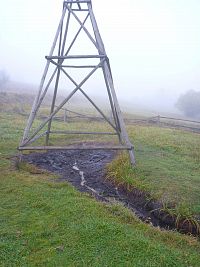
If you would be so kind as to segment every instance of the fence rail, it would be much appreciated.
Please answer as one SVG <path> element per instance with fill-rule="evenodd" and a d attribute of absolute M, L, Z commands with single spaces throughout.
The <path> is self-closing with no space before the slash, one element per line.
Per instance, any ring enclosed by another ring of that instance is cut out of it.
<path fill-rule="evenodd" d="M 156 125 L 160 127 L 167 127 L 181 129 L 187 130 L 195 132 L 200 133 L 200 121 L 184 119 L 170 117 L 162 116 L 158 115 L 158 116 L 142 119 L 126 119 L 125 117 L 125 123 L 128 124 L 143 124 Z"/>
<path fill-rule="evenodd" d="M 181 129 L 198 133 L 200 133 L 200 121 L 194 120 L 185 119 L 170 117 L 157 115 L 157 116 L 150 117 L 144 118 L 128 118 L 124 115 L 125 124 L 128 125 L 132 125 L 136 124 L 141 125 L 151 125 L 161 127 L 165 127 L 172 128 Z M 54 120 L 58 121 L 71 122 L 75 119 L 76 121 L 80 119 L 80 120 L 99 121 L 104 121 L 104 118 L 99 116 L 94 116 L 90 114 L 84 114 L 67 109 L 63 108 L 62 110 L 64 111 L 64 115 L 56 116 L 55 115 Z M 43 115 L 39 115 L 38 119 L 46 119 L 47 116 Z M 27 114 L 20 114 L 23 115 L 27 116 Z M 112 120 L 112 118 L 110 115 L 110 120 Z"/>
<path fill-rule="evenodd" d="M 136 124 L 141 124 L 156 125 L 160 127 L 169 127 L 174 128 L 187 130 L 195 132 L 200 133 L 200 121 L 194 120 L 185 119 L 170 117 L 162 116 L 158 115 L 153 117 L 145 118 L 126 118 L 125 116 L 125 122 L 127 125 Z M 70 121 L 75 118 L 85 119 L 95 121 L 101 121 L 105 120 L 101 117 L 78 113 L 73 111 L 64 109 L 65 110 L 64 121 Z M 60 118 L 61 121 L 64 118 Z M 68 116 L 66 115 L 69 114 Z"/>

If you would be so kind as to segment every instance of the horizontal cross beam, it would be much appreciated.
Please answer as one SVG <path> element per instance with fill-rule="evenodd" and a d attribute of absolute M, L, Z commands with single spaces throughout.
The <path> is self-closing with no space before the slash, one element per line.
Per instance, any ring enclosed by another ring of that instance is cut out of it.
<path fill-rule="evenodd" d="M 90 11 L 87 9 L 73 9 L 72 7 L 72 11 Z"/>
<path fill-rule="evenodd" d="M 70 146 L 44 146 L 26 147 L 18 147 L 18 150 L 22 151 L 23 150 L 132 150 L 133 147 L 131 146 L 115 146 L 117 145 L 109 146 L 94 146 L 90 145 L 86 146 L 81 146 L 77 147 L 77 145 L 73 146 L 69 145 Z"/>
<path fill-rule="evenodd" d="M 95 65 L 76 65 L 78 66 L 74 65 L 61 65 L 61 67 L 68 68 L 94 68 L 97 66 Z M 103 66 L 98 66 L 101 67 Z"/>
<path fill-rule="evenodd" d="M 66 4 L 70 4 L 74 3 L 78 4 L 77 3 L 81 4 L 82 3 L 91 3 L 91 0 L 78 0 L 80 1 L 76 0 L 67 0 L 65 1 L 64 2 L 64 6 Z"/>
<path fill-rule="evenodd" d="M 89 58 L 107 58 L 107 56 L 105 55 L 73 55 L 69 56 L 46 56 L 44 57 L 48 60 L 56 59 L 60 60 L 59 59 L 63 60 L 68 59 L 79 59 L 84 58 L 82 59 Z"/>
<path fill-rule="evenodd" d="M 73 134 L 88 135 L 117 135 L 117 133 L 107 132 L 88 132 L 72 131 L 51 131 L 48 133 L 55 134 Z"/>
<path fill-rule="evenodd" d="M 96 65 L 60 65 L 63 63 L 52 61 L 54 60 L 50 60 L 50 62 L 58 67 L 65 68 L 95 68 L 98 66 Z M 101 64 L 99 67 L 100 68 L 102 68 Z"/>

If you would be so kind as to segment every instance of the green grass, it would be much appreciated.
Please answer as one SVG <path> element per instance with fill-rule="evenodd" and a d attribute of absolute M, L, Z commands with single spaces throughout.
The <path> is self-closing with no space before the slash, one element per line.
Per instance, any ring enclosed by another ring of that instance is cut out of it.
<path fill-rule="evenodd" d="M 178 267 L 199 266 L 200 258 L 200 244 L 197 238 L 182 235 L 175 232 L 162 231 L 140 222 L 136 217 L 125 208 L 118 204 L 112 205 L 97 202 L 86 194 L 82 194 L 66 183 L 58 183 L 52 174 L 36 172 L 26 165 L 19 169 L 14 168 L 11 158 L 16 154 L 16 150 L 24 125 L 24 118 L 19 116 L 0 113 L 0 133 L 1 137 L 0 144 L 0 223 L 0 266 L 130 266 L 143 267 L 164 266 Z M 170 130 L 153 129 L 137 127 L 129 129 L 131 136 L 136 142 L 137 169 L 130 171 L 126 159 L 122 177 L 126 177 L 127 172 L 136 182 L 140 175 L 142 180 L 137 186 L 143 185 L 153 193 L 161 187 L 160 193 L 162 197 L 165 188 L 164 175 L 169 178 L 174 169 L 165 167 L 172 159 L 172 155 L 176 156 L 179 160 L 177 164 L 181 164 L 181 158 L 187 158 L 188 166 L 198 166 L 192 155 L 188 155 L 186 144 L 179 152 L 175 152 L 170 142 L 175 142 L 176 134 L 190 140 L 190 145 L 197 142 L 197 136 L 192 134 L 176 133 L 172 139 Z M 187 168 L 183 167 L 177 172 L 187 177 L 191 171 L 185 172 Z M 159 180 L 160 186 L 153 182 L 153 176 Z M 179 189 L 177 182 L 178 196 L 183 188 Z M 155 137 L 161 135 L 159 143 Z M 184 196 L 188 202 L 191 196 Z M 159 178 L 162 173 L 163 179 Z M 177 173 L 173 176 L 176 178 Z"/>
<path fill-rule="evenodd" d="M 200 209 L 200 141 L 199 134 L 170 129 L 165 129 L 153 127 L 138 126 L 134 127 L 129 127 L 129 135 L 135 145 L 137 164 L 134 170 L 130 165 L 126 156 L 121 156 L 110 165 L 109 170 L 109 176 L 114 178 L 119 183 L 123 183 L 140 189 L 150 193 L 152 197 L 159 200 L 165 204 L 168 204 L 175 207 L 176 213 L 200 215 Z"/>

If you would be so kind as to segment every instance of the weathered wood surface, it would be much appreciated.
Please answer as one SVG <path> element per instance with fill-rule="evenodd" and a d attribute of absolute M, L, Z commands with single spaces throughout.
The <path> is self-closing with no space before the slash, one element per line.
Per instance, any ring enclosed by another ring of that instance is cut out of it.
<path fill-rule="evenodd" d="M 78 0 L 80 1 L 76 0 L 75 1 L 73 0 L 66 0 L 65 2 L 64 0 L 64 6 L 66 4 L 77 3 L 75 4 L 80 3 L 78 4 L 85 3 L 89 3 L 92 1 L 90 0 Z"/>
<path fill-rule="evenodd" d="M 77 147 L 77 145 L 71 146 L 73 145 L 68 145 L 70 146 L 36 146 L 30 147 L 32 146 L 22 147 L 18 147 L 19 152 L 20 151 L 27 150 L 132 150 L 132 146 L 109 146 L 91 146 L 89 145 L 85 146 L 81 146 L 81 145 Z"/>
<path fill-rule="evenodd" d="M 80 59 L 84 58 L 82 59 L 93 58 L 104 58 L 107 56 L 105 55 L 72 55 L 68 56 L 48 56 L 44 57 L 48 60 L 55 59 Z"/>
<path fill-rule="evenodd" d="M 108 132 L 89 132 L 73 131 L 50 131 L 50 133 L 55 134 L 71 134 L 86 135 L 116 135 L 116 133 Z"/>

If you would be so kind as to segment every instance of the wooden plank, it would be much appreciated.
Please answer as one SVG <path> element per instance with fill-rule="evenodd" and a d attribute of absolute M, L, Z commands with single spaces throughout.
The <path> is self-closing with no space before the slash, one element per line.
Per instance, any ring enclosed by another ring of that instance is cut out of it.
<path fill-rule="evenodd" d="M 120 131 L 121 131 L 119 122 L 118 122 L 115 108 L 114 104 L 110 90 L 109 85 L 107 81 L 106 76 L 104 69 L 103 68 L 103 72 L 105 83 L 107 90 L 110 103 L 113 116 L 115 122 L 116 128 L 118 135 L 119 140 L 121 143 L 122 139 L 121 141 Z"/>
<path fill-rule="evenodd" d="M 87 135 L 117 135 L 117 133 L 107 132 L 89 132 L 73 131 L 50 131 L 50 133 L 55 134 L 72 134 Z"/>
<path fill-rule="evenodd" d="M 60 65 L 60 67 L 65 68 L 94 68 L 98 65 Z"/>
<path fill-rule="evenodd" d="M 44 57 L 48 60 L 57 59 L 80 59 L 84 58 L 82 59 L 93 58 L 101 58 L 99 59 L 103 58 L 106 58 L 106 55 L 72 55 L 68 56 L 46 56 Z"/>
<path fill-rule="evenodd" d="M 63 23 L 64 19 L 63 19 L 60 30 L 60 35 L 58 49 L 58 54 L 60 57 L 61 53 L 61 48 L 62 42 L 63 28 Z"/>
<path fill-rule="evenodd" d="M 87 11 L 88 12 L 90 10 L 86 9 L 76 9 L 72 8 L 72 11 L 76 11 L 74 12 L 81 11 Z"/>
<path fill-rule="evenodd" d="M 116 146 L 112 145 L 106 146 L 93 146 L 89 145 L 85 146 L 81 146 L 77 147 L 76 145 L 73 146 L 71 145 L 67 146 L 32 146 L 24 147 L 22 146 L 18 147 L 19 152 L 20 151 L 25 150 L 131 150 L 132 148 L 132 146 Z"/>
<path fill-rule="evenodd" d="M 96 40 L 97 45 L 98 43 L 98 48 L 99 54 L 106 54 L 104 45 L 100 34 L 98 28 L 96 20 L 93 12 L 91 3 L 86 4 L 88 5 L 89 12 L 92 25 Z"/>
<path fill-rule="evenodd" d="M 65 30 L 63 41 L 61 52 L 62 57 L 63 56 L 66 42 L 68 30 L 69 28 L 70 15 L 71 15 L 69 11 L 67 18 L 67 20 Z"/>
<path fill-rule="evenodd" d="M 58 67 L 67 68 L 95 68 L 98 66 L 96 65 L 61 65 L 61 63 L 53 61 L 54 60 L 50 60 L 51 63 Z M 99 66 L 100 69 L 102 66 Z"/>
<path fill-rule="evenodd" d="M 81 3 L 79 4 L 84 3 L 91 3 L 91 0 L 84 0 L 76 1 L 78 0 L 75 1 L 71 0 L 67 0 L 66 2 L 65 0 L 63 4 L 65 5 L 73 3 Z"/>

